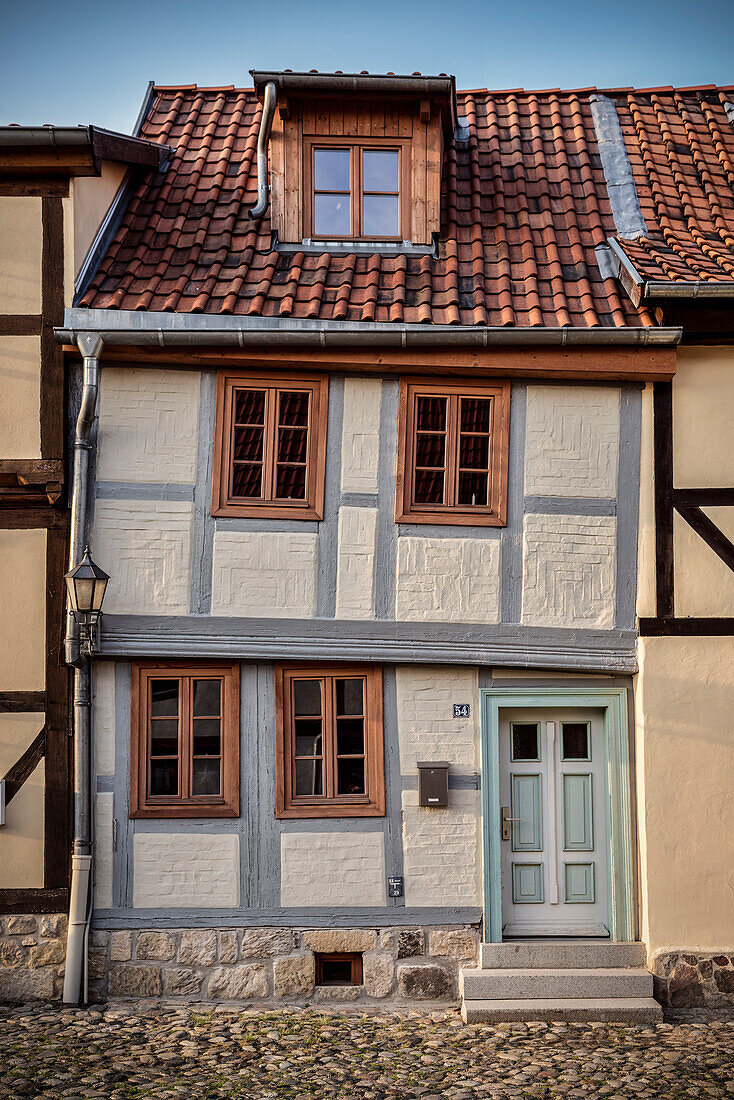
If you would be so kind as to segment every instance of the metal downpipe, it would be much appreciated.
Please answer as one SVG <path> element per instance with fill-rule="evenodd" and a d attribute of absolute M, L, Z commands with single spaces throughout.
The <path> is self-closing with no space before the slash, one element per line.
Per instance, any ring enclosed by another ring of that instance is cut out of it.
<path fill-rule="evenodd" d="M 90 889 L 92 858 L 91 801 L 91 672 L 89 656 L 81 651 L 78 628 L 67 602 L 66 661 L 74 667 L 73 748 L 74 790 L 74 829 L 69 920 L 63 999 L 64 1003 L 79 1003 L 89 921 L 91 917 L 91 894 Z M 82 334 L 76 340 L 84 358 L 84 384 L 74 443 L 74 464 L 72 484 L 69 568 L 73 568 L 82 556 L 86 539 L 88 482 L 91 432 L 96 412 L 98 391 L 99 360 L 104 341 L 96 334 Z"/>
<path fill-rule="evenodd" d="M 277 91 L 275 83 L 269 82 L 265 85 L 263 109 L 257 143 L 257 164 L 258 198 L 256 205 L 248 211 L 249 219 L 258 220 L 264 215 L 268 205 L 268 145 L 277 98 Z"/>

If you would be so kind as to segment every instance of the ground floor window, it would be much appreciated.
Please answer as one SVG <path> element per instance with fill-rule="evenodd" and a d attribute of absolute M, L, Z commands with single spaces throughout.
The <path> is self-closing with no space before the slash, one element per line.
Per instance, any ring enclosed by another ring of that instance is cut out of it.
<path fill-rule="evenodd" d="M 132 817 L 230 817 L 239 815 L 239 668 L 238 664 L 185 666 L 174 663 L 134 664 L 132 684 L 132 752 L 130 813 Z"/>
<path fill-rule="evenodd" d="M 379 816 L 385 813 L 382 714 L 382 679 L 380 666 L 284 666 L 276 667 L 277 755 L 278 759 L 277 813 L 279 817 Z"/>

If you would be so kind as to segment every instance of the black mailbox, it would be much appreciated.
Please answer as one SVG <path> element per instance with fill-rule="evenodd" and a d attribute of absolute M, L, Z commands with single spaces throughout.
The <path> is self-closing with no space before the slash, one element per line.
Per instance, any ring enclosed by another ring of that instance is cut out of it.
<path fill-rule="evenodd" d="M 448 775 L 449 763 L 442 761 L 436 762 L 418 762 L 418 781 L 419 805 L 424 807 L 443 808 L 448 806 Z"/>

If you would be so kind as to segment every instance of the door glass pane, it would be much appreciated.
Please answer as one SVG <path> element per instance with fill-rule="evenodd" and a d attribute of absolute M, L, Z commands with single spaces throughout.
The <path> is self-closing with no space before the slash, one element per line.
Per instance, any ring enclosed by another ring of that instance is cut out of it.
<path fill-rule="evenodd" d="M 295 795 L 319 795 L 323 794 L 322 777 L 322 763 L 320 759 L 309 760 L 309 759 L 295 761 Z"/>
<path fill-rule="evenodd" d="M 221 681 L 217 679 L 197 680 L 193 681 L 193 716 L 198 717 L 218 717 L 221 712 Z"/>
<path fill-rule="evenodd" d="M 397 192 L 399 188 L 398 177 L 399 154 L 397 150 L 364 150 L 363 155 L 363 191 L 368 192 Z"/>
<path fill-rule="evenodd" d="M 364 682 L 360 677 L 352 679 L 336 679 L 336 707 L 338 715 L 360 715 L 364 714 L 363 703 L 363 690 Z"/>
<path fill-rule="evenodd" d="M 176 796 L 178 792 L 178 759 L 156 759 L 151 762 L 151 784 L 150 795 L 155 796 Z"/>
<path fill-rule="evenodd" d="M 314 195 L 314 232 L 316 236 L 322 237 L 350 235 L 351 230 L 351 222 L 350 199 L 349 195 L 333 194 L 324 193 Z"/>
<path fill-rule="evenodd" d="M 369 195 L 365 194 L 363 198 L 363 235 L 374 237 L 399 237 L 399 200 L 397 195 Z"/>
<path fill-rule="evenodd" d="M 563 723 L 562 724 L 562 760 L 590 760 L 589 727 L 587 723 Z"/>
<path fill-rule="evenodd" d="M 219 759 L 204 759 L 194 759 L 193 763 L 192 786 L 192 795 L 216 795 L 220 793 L 220 773 L 221 763 Z"/>
<path fill-rule="evenodd" d="M 337 760 L 337 772 L 338 780 L 337 784 L 338 794 L 365 794 L 364 768 L 365 764 L 364 759 L 353 759 L 347 758 Z"/>
<path fill-rule="evenodd" d="M 320 716 L 322 712 L 321 707 L 321 680 L 298 680 L 293 682 L 294 715 L 299 716 Z"/>
<path fill-rule="evenodd" d="M 314 190 L 319 191 L 343 191 L 348 192 L 350 188 L 350 149 L 323 148 L 314 150 Z"/>
<path fill-rule="evenodd" d="M 539 745 L 539 726 L 534 723 L 511 723 L 511 733 L 512 761 L 519 761 L 528 760 L 535 761 L 540 760 Z"/>
<path fill-rule="evenodd" d="M 159 680 L 150 680 L 151 706 L 151 717 L 177 716 L 178 712 L 179 683 L 178 679 Z"/>

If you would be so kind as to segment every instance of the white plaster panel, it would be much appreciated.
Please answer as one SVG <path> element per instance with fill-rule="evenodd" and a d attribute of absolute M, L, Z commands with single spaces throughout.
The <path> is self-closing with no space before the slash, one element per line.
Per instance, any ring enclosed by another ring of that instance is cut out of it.
<path fill-rule="evenodd" d="M 134 904 L 136 908 L 168 907 L 227 908 L 239 905 L 239 839 L 236 834 L 188 833 L 158 834 L 136 833 L 134 840 Z"/>
<path fill-rule="evenodd" d="M 405 895 L 405 906 L 456 906 L 481 904 L 481 837 L 480 791 L 451 790 L 449 797 L 449 808 L 440 810 L 423 808 L 418 805 L 418 791 L 404 790 L 402 794 Z"/>
<path fill-rule="evenodd" d="M 472 773 L 478 770 L 479 748 L 479 703 L 478 672 L 476 668 L 410 665 L 399 667 L 396 672 L 397 714 L 400 757 L 400 770 L 403 775 L 416 774 L 417 760 L 449 760 L 452 773 Z M 453 703 L 470 703 L 470 718 L 463 719 L 453 717 Z"/>
<path fill-rule="evenodd" d="M 7 336 L 0 338 L 0 392 L 2 396 L 2 414 L 0 418 L 0 455 L 4 458 L 26 459 L 40 457 L 40 339 L 35 337 Z M 0 296 L 2 307 L 9 312 L 7 301 Z M 0 254 L 2 250 L 3 239 L 0 226 Z"/>
<path fill-rule="evenodd" d="M 191 530 L 193 518 L 193 503 L 177 501 L 100 500 L 95 503 L 95 517 L 94 558 L 111 576 L 105 601 L 105 611 L 119 613 L 187 614 L 189 610 L 191 559 Z"/>
<path fill-rule="evenodd" d="M 448 621 L 491 623 L 499 623 L 501 593 L 500 570 L 500 544 L 497 538 L 434 538 L 403 536 L 398 539 L 396 590 L 396 619 L 402 620 L 431 622 Z"/>
<path fill-rule="evenodd" d="M 560 627 L 610 628 L 614 626 L 616 569 L 616 518 L 605 516 L 541 515 L 529 514 L 524 518 L 524 566 L 522 608 L 522 621 L 525 625 Z"/>
<path fill-rule="evenodd" d="M 3 314 L 37 314 L 41 312 L 42 231 L 42 199 L 38 197 L 0 196 L 0 296 Z"/>
<path fill-rule="evenodd" d="M 675 606 L 676 614 L 680 616 L 712 616 L 717 617 L 734 615 L 734 573 L 693 529 L 677 511 L 674 516 Z M 730 541 L 734 541 L 734 510 L 730 507 L 707 507 L 702 510 Z"/>
<path fill-rule="evenodd" d="M 94 903 L 97 908 L 113 908 L 113 852 L 114 848 L 113 817 L 113 805 L 114 797 L 113 793 L 96 793 L 94 800 Z"/>
<path fill-rule="evenodd" d="M 110 661 L 94 662 L 92 681 L 93 750 L 94 770 L 96 775 L 113 775 L 115 771 L 115 692 L 114 663 Z"/>
<path fill-rule="evenodd" d="M 527 386 L 525 466 L 525 493 L 531 495 L 582 497 L 616 497 L 620 415 L 620 394 L 617 388 L 574 384 L 570 386 Z"/>
<path fill-rule="evenodd" d="M 284 832 L 281 836 L 281 905 L 285 907 L 338 905 L 363 907 L 384 905 L 386 900 L 384 842 L 382 832 Z"/>
<path fill-rule="evenodd" d="M 378 493 L 379 439 L 382 384 L 380 379 L 346 378 L 344 385 L 344 400 L 341 469 L 341 489 L 345 492 Z"/>
<path fill-rule="evenodd" d="M 317 535 L 311 534 L 229 532 L 215 531 L 213 550 L 212 614 L 257 617 L 314 617 L 316 605 Z"/>
<path fill-rule="evenodd" d="M 196 466 L 200 379 L 200 372 L 106 367 L 101 373 L 97 474 L 98 480 L 182 483 L 194 484 L 196 478 Z"/>
<path fill-rule="evenodd" d="M 338 557 L 336 603 L 336 617 L 348 619 L 374 619 L 374 578 L 378 509 L 343 507 L 339 510 L 338 525 Z"/>

